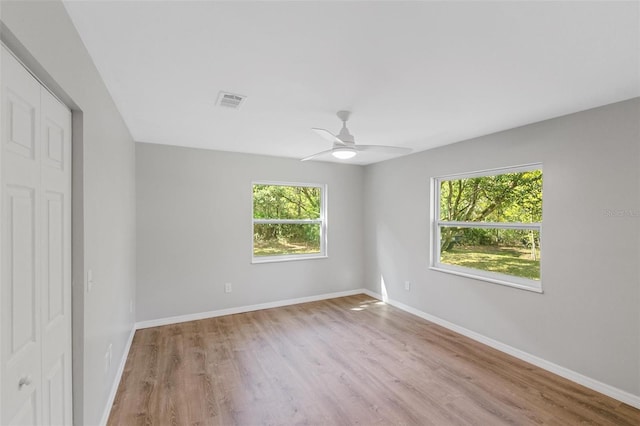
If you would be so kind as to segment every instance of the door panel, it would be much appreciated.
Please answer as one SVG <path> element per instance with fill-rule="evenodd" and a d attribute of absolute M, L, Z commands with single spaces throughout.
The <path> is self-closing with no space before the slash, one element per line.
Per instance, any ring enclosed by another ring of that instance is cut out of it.
<path fill-rule="evenodd" d="M 7 141 L 7 148 L 24 157 L 33 159 L 35 155 L 36 137 L 36 119 L 38 112 L 38 106 L 31 103 L 27 100 L 21 98 L 9 89 L 8 89 L 6 108 L 9 116 L 7 130 L 9 134 Z"/>
<path fill-rule="evenodd" d="M 72 413 L 71 394 L 71 174 L 71 115 L 69 110 L 42 88 L 41 100 L 42 134 L 43 138 L 42 155 L 42 179 L 41 188 L 43 195 L 42 224 L 42 314 L 42 364 L 45 377 L 43 384 L 43 404 L 46 424 L 67 424 L 71 422 Z M 48 399 L 46 380 L 50 371 L 57 371 L 50 383 L 54 392 Z M 47 421 L 48 416 L 52 419 L 63 418 L 62 422 L 55 420 Z"/>
<path fill-rule="evenodd" d="M 2 198 L 0 301 L 2 311 L 10 314 L 3 314 L 3 320 L 0 326 L 2 340 L 0 373 L 2 380 L 2 417 L 0 424 L 28 422 L 35 418 L 39 422 L 41 370 L 40 299 L 40 217 L 39 188 L 41 175 L 40 170 L 40 86 L 11 55 L 2 48 L 2 80 L 1 84 L 2 100 Z"/>
<path fill-rule="evenodd" d="M 54 363 L 50 371 L 45 374 L 43 386 L 43 424 L 50 425 L 63 425 L 71 423 L 64 410 L 65 404 L 65 397 L 67 393 L 65 377 L 65 361 L 64 356 Z"/>
<path fill-rule="evenodd" d="M 43 237 L 45 238 L 43 258 L 44 265 L 43 284 L 44 313 L 43 318 L 45 322 L 45 329 L 49 327 L 53 321 L 64 316 L 65 311 L 64 288 L 64 207 L 64 198 L 63 194 L 51 192 L 45 194 L 45 217 L 43 233 Z"/>
<path fill-rule="evenodd" d="M 45 142 L 44 159 L 45 165 L 62 170 L 64 165 L 65 139 L 65 130 L 53 122 L 47 120 L 45 124 L 45 135 L 46 139 Z"/>
<path fill-rule="evenodd" d="M 6 191 L 6 202 L 9 206 L 7 220 L 8 259 L 6 265 L 9 269 L 11 304 L 9 330 L 11 334 L 11 347 L 7 361 L 11 361 L 26 346 L 36 342 L 36 329 L 37 317 L 36 312 L 38 305 L 36 295 L 36 250 L 35 243 L 36 231 L 35 190 L 30 188 L 8 187 Z"/>

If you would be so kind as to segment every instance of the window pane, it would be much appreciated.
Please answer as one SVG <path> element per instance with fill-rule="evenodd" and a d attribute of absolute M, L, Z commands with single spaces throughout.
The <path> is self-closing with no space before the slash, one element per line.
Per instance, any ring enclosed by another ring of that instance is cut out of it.
<path fill-rule="evenodd" d="M 542 218 L 542 170 L 537 170 L 523 172 L 502 174 L 498 175 L 441 181 L 440 190 L 440 220 L 445 221 L 502 222 L 518 222 L 522 223 L 541 222 Z"/>
<path fill-rule="evenodd" d="M 540 239 L 539 232 L 534 230 L 525 230 L 474 228 L 440 227 L 441 238 L 440 243 L 441 256 L 440 263 L 482 270 L 536 280 L 540 280 Z"/>
<path fill-rule="evenodd" d="M 253 244 L 254 256 L 265 256 L 320 253 L 320 224 L 254 224 L 254 231 Z"/>
<path fill-rule="evenodd" d="M 265 185 L 257 184 L 253 186 L 253 219 L 320 219 L 321 191 L 319 187 L 290 186 L 274 185 Z"/>

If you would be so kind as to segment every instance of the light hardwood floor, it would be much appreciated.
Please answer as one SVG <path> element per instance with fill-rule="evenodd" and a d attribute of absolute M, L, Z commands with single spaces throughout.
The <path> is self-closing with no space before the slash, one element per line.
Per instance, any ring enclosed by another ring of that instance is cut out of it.
<path fill-rule="evenodd" d="M 414 425 L 521 425 L 538 424 L 561 425 L 590 424 L 613 425 L 640 425 L 640 411 L 631 407 L 364 295 L 341 298 L 140 330 L 136 334 L 109 420 L 109 425 Z"/>

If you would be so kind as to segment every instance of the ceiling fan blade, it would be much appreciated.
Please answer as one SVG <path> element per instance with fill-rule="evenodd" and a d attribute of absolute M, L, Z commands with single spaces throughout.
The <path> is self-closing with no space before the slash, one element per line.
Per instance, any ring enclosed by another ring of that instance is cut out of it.
<path fill-rule="evenodd" d="M 353 147 L 358 151 L 374 151 L 392 154 L 397 154 L 397 155 L 410 153 L 413 149 L 402 147 L 391 146 L 377 145 L 361 145 L 357 144 Z"/>
<path fill-rule="evenodd" d="M 312 128 L 311 130 L 313 131 L 323 138 L 334 143 L 343 144 L 345 143 L 335 135 L 327 130 L 326 129 L 316 128 Z"/>
<path fill-rule="evenodd" d="M 319 157 L 325 154 L 331 153 L 334 150 L 332 149 L 324 151 L 312 155 L 301 159 L 300 161 L 306 161 L 311 160 L 315 158 Z"/>

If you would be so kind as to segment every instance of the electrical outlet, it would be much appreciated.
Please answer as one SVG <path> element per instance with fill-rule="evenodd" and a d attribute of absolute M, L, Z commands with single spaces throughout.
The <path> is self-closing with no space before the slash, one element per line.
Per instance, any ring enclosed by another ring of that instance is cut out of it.
<path fill-rule="evenodd" d="M 133 301 L 134 300 L 130 299 L 130 313 L 133 313 L 133 309 L 134 305 L 133 306 Z"/>
<path fill-rule="evenodd" d="M 409 281 L 405 281 L 404 285 L 404 289 L 407 291 L 410 291 L 411 287 L 411 282 Z"/>
<path fill-rule="evenodd" d="M 230 283 L 225 283 L 224 287 L 225 291 L 225 293 L 231 293 L 232 291 L 232 284 Z"/>

